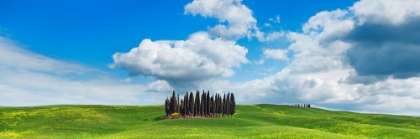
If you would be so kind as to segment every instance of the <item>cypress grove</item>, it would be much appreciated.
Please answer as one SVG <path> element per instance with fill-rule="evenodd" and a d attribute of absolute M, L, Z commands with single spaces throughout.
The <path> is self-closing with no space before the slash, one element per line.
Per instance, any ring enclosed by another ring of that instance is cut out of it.
<path fill-rule="evenodd" d="M 223 98 L 219 93 L 213 94 L 215 95 L 210 95 L 210 91 L 205 92 L 204 89 L 200 96 L 200 91 L 197 90 L 195 97 L 193 92 L 186 92 L 183 98 L 178 95 L 175 91 L 172 92 L 172 96 L 170 98 L 166 98 L 165 103 L 165 112 L 167 118 L 171 118 L 174 113 L 178 114 L 184 118 L 216 118 L 233 116 L 236 111 L 236 104 L 234 95 L 231 93 L 223 94 Z"/>

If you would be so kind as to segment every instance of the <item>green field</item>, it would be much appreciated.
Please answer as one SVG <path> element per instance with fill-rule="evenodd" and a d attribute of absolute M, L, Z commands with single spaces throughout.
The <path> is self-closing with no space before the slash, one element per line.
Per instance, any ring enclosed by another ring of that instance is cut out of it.
<path fill-rule="evenodd" d="M 163 119 L 164 110 L 163 106 L 53 106 L 31 107 L 0 107 L 0 138 L 112 138 L 335 138 L 411 138 L 420 138 L 420 117 L 400 116 L 373 114 L 362 114 L 349 112 L 331 111 L 313 108 L 301 108 L 290 106 L 261 104 L 263 105 L 238 105 L 236 114 L 231 118 L 205 119 Z"/>

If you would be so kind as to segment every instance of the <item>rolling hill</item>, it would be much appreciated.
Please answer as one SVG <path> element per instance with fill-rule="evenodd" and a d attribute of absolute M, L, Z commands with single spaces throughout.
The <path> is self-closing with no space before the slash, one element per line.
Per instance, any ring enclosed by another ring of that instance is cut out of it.
<path fill-rule="evenodd" d="M 0 107 L 0 138 L 120 138 L 416 138 L 420 137 L 420 117 L 386 115 L 378 114 L 363 114 L 350 112 L 336 111 L 331 111 L 314 108 L 300 108 L 291 106 L 277 105 L 261 104 L 259 105 L 237 105 L 237 113 L 232 117 L 213 119 L 165 119 L 161 116 L 165 115 L 164 106 L 113 106 L 91 105 L 64 105 L 29 107 Z"/>

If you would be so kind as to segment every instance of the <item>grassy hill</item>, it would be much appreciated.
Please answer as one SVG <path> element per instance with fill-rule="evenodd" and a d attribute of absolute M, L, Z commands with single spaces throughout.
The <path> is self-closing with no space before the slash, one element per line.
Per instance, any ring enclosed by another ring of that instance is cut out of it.
<path fill-rule="evenodd" d="M 347 112 L 330 111 L 313 108 L 300 108 L 291 106 L 273 105 L 261 104 L 263 105 L 238 105 L 236 114 L 231 118 L 207 119 L 163 119 L 164 111 L 163 106 L 53 106 L 31 107 L 0 107 L 0 138 L 119 138 L 335 138 L 416 138 L 420 137 L 420 117 L 398 116 L 374 114 L 363 114 Z"/>

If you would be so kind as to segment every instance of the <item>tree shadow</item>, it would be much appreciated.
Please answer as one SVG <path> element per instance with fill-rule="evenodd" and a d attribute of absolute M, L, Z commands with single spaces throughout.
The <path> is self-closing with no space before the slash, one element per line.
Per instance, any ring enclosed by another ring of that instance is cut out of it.
<path fill-rule="evenodd" d="M 153 121 L 158 121 L 166 119 L 165 118 L 165 116 L 158 116 L 154 118 Z"/>

